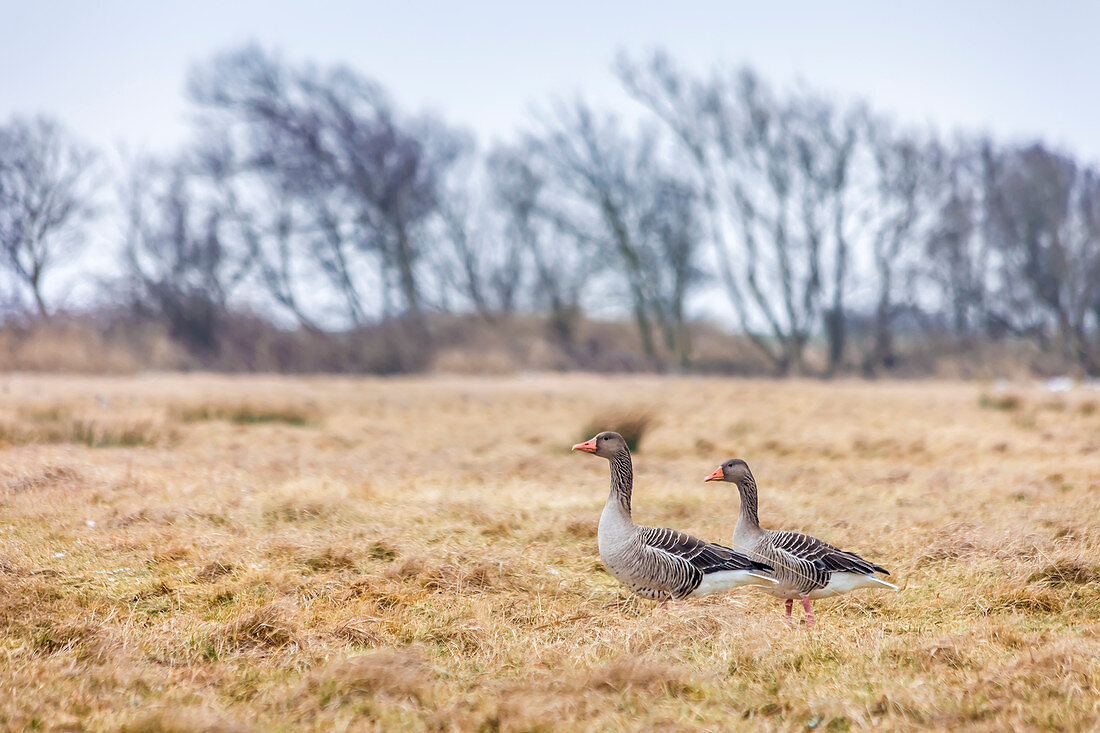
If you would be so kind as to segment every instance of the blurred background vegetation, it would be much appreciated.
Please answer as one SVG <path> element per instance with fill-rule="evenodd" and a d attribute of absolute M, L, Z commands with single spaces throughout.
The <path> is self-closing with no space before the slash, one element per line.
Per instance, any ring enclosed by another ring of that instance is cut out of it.
<path fill-rule="evenodd" d="M 735 67 L 698 75 L 664 52 L 618 57 L 614 71 L 641 112 L 631 121 L 578 99 L 549 100 L 513 142 L 482 149 L 470 133 L 430 113 L 402 108 L 381 84 L 344 65 L 295 64 L 260 46 L 250 44 L 195 65 L 186 88 L 194 127 L 191 142 L 169 157 L 130 159 L 123 175 L 103 164 L 103 155 L 54 119 L 18 115 L 0 125 L 0 369 L 127 372 L 149 369 L 389 373 L 433 371 L 504 373 L 522 370 L 672 371 L 733 374 L 952 376 L 1100 374 L 1100 170 L 1041 140 L 1009 143 L 981 135 L 902 125 L 867 100 L 841 100 L 813 87 L 777 88 L 753 68 Z M 112 276 L 94 275 L 96 299 L 75 308 L 51 302 L 47 285 L 60 268 L 80 257 L 110 258 Z M 107 219 L 121 223 L 117 249 L 88 252 L 89 231 Z"/>

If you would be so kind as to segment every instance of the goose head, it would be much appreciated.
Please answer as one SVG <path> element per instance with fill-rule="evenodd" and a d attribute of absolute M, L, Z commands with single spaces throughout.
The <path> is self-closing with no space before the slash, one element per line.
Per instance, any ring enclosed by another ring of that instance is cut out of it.
<path fill-rule="evenodd" d="M 744 460 L 737 458 L 731 458 L 722 464 L 703 480 L 707 482 L 712 481 L 724 481 L 734 483 L 739 483 L 752 476 L 747 464 Z"/>
<path fill-rule="evenodd" d="M 618 433 L 611 431 L 605 431 L 584 442 L 573 445 L 572 450 L 590 453 L 609 459 L 616 454 L 628 451 L 625 441 Z"/>

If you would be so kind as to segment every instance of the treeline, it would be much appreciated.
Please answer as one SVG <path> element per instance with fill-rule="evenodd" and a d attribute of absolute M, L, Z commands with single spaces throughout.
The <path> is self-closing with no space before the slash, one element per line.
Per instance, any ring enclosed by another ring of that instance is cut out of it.
<path fill-rule="evenodd" d="M 680 69 L 664 54 L 620 59 L 615 68 L 625 90 L 640 106 L 639 120 L 629 122 L 580 100 L 552 102 L 512 142 L 481 151 L 471 135 L 430 114 L 412 114 L 398 107 L 382 87 L 349 68 L 291 64 L 257 47 L 246 47 L 193 69 L 187 86 L 196 121 L 193 142 L 170 159 L 133 161 L 122 181 L 110 180 L 98 156 L 53 120 L 17 117 L 0 128 L 0 255 L 11 289 L 4 301 L 7 322 L 26 330 L 52 315 L 44 286 L 58 268 L 87 253 L 87 234 L 107 217 L 124 222 L 121 248 L 94 255 L 117 257 L 117 276 L 104 284 L 95 327 L 132 332 L 157 324 L 200 365 L 218 365 L 225 348 L 248 349 L 249 336 L 264 331 L 273 349 L 353 350 L 361 337 L 384 355 L 365 361 L 333 356 L 331 369 L 422 370 L 442 345 L 454 346 L 456 323 L 531 345 L 531 322 L 562 365 L 592 366 L 591 317 L 619 318 L 631 323 L 634 366 L 696 369 L 701 331 L 732 349 L 751 349 L 773 374 L 881 373 L 902 368 L 934 350 L 965 360 L 987 348 L 1019 349 L 1085 373 L 1100 374 L 1100 170 L 1046 144 L 1009 145 L 983 137 L 905 127 L 861 102 L 840 102 L 807 88 L 775 89 L 750 68 L 699 75 Z M 730 336 L 722 340 L 699 319 L 717 320 Z M 100 192 L 112 185 L 120 193 L 106 201 Z"/>

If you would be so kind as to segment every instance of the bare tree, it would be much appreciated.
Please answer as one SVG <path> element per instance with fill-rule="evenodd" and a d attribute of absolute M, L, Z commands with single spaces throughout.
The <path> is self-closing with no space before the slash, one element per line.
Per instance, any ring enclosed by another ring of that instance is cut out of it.
<path fill-rule="evenodd" d="M 631 179 L 628 143 L 611 119 L 597 120 L 595 113 L 586 105 L 579 101 L 571 105 L 559 104 L 544 134 L 527 138 L 529 147 L 552 173 L 558 196 L 556 215 L 561 226 L 582 237 L 586 231 L 598 239 L 594 262 L 609 262 L 613 257 L 619 264 L 629 291 L 632 310 L 645 356 L 650 363 L 656 363 L 656 350 L 638 245 L 629 220 L 637 198 L 629 188 Z"/>
<path fill-rule="evenodd" d="M 477 154 L 472 141 L 468 141 L 456 163 L 443 179 L 439 200 L 439 245 L 436 259 L 440 281 L 446 289 L 452 290 L 490 324 L 502 325 L 518 307 L 527 266 L 524 243 L 507 230 L 515 211 L 495 200 L 488 177 L 504 173 L 491 164 L 487 169 L 485 160 Z"/>
<path fill-rule="evenodd" d="M 94 216 L 93 181 L 95 156 L 88 148 L 71 138 L 59 123 L 45 118 L 26 119 L 16 118 L 0 129 L 0 255 L 7 270 L 30 292 L 40 317 L 49 317 L 49 311 L 43 292 L 43 283 L 48 272 L 57 264 L 74 258 L 86 242 L 84 227 Z"/>
<path fill-rule="evenodd" d="M 856 162 L 865 141 L 860 128 L 868 113 L 860 105 L 844 111 L 826 100 L 809 93 L 803 93 L 789 99 L 802 189 L 801 210 L 805 234 L 816 243 L 824 264 L 831 258 L 831 273 L 823 273 L 822 294 L 827 299 L 831 288 L 831 304 L 824 309 L 824 323 L 828 352 L 826 373 L 832 377 L 841 367 L 845 356 L 847 337 L 847 301 L 853 240 L 861 235 L 869 204 L 866 187 L 860 184 Z"/>
<path fill-rule="evenodd" d="M 587 231 L 598 247 L 595 261 L 615 264 L 611 272 L 620 275 L 629 297 L 630 305 L 647 360 L 658 364 L 656 331 L 663 332 L 666 346 L 686 363 L 689 357 L 683 307 L 688 287 L 698 274 L 695 263 L 699 245 L 694 190 L 689 183 L 674 176 L 662 163 L 654 134 L 644 130 L 636 136 L 626 135 L 613 117 L 602 117 L 582 102 L 558 106 L 554 118 L 543 134 L 528 138 L 529 147 L 550 172 L 557 195 L 557 218 L 578 237 Z M 665 208 L 672 205 L 684 219 L 673 222 Z"/>
<path fill-rule="evenodd" d="M 135 286 L 137 302 L 167 322 L 171 336 L 187 346 L 192 352 L 204 355 L 216 355 L 219 328 L 228 309 L 230 295 L 243 281 L 251 265 L 250 253 L 233 248 L 226 240 L 226 213 L 205 188 L 206 182 L 193 173 L 183 161 L 163 166 L 149 162 L 137 165 L 123 194 L 128 222 L 125 253 L 127 272 Z"/>
<path fill-rule="evenodd" d="M 318 281 L 335 273 L 318 273 L 318 263 L 326 259 L 317 252 L 318 247 L 333 247 L 332 240 L 320 238 L 314 224 L 316 212 L 308 209 L 283 178 L 256 169 L 242 154 L 232 139 L 214 130 L 208 130 L 195 154 L 194 173 L 217 200 L 223 220 L 222 239 L 233 241 L 238 250 L 248 254 L 260 287 L 273 300 L 276 307 L 289 315 L 303 328 L 315 332 L 321 331 L 319 310 L 323 307 L 316 295 Z M 345 304 L 352 309 L 357 301 L 352 295 L 344 292 Z"/>
<path fill-rule="evenodd" d="M 842 197 L 854 138 L 852 123 L 838 117 L 832 108 L 820 100 L 795 95 L 781 99 L 748 68 L 731 75 L 697 80 L 675 69 L 666 55 L 658 53 L 642 66 L 621 58 L 618 72 L 628 92 L 663 121 L 679 143 L 698 180 L 722 279 L 742 330 L 781 373 L 804 371 L 804 349 L 821 316 L 829 251 L 834 256 L 833 279 L 834 308 L 842 318 L 848 254 L 842 226 L 847 216 Z M 838 344 L 842 344 L 842 328 L 833 328 Z M 834 349 L 838 359 L 843 346 Z"/>
<path fill-rule="evenodd" d="M 488 163 L 495 201 L 503 217 L 503 237 L 517 246 L 531 268 L 533 281 L 530 305 L 548 310 L 550 332 L 554 341 L 568 356 L 577 357 L 576 330 L 581 310 L 580 301 L 582 290 L 594 272 L 586 245 L 590 241 L 580 233 L 569 231 L 568 223 L 556 214 L 549 200 L 548 183 L 549 174 L 527 147 L 500 146 L 490 155 Z"/>
<path fill-rule="evenodd" d="M 642 190 L 649 195 L 644 198 L 638 227 L 646 241 L 641 251 L 646 261 L 643 268 L 649 282 L 650 302 L 664 337 L 666 351 L 676 355 L 679 367 L 686 370 L 691 366 L 692 344 L 690 330 L 685 309 L 687 298 L 693 287 L 704 278 L 698 260 L 704 238 L 698 191 L 692 184 L 666 173 L 655 172 L 646 178 L 648 185 Z"/>
<path fill-rule="evenodd" d="M 1006 150 L 995 156 L 989 180 L 992 189 L 986 201 L 990 232 L 1003 264 L 1002 282 L 1005 288 L 1023 290 L 1027 297 L 1015 307 L 1030 310 L 1051 324 L 1065 353 L 1090 373 L 1100 372 L 1100 346 L 1089 333 L 1100 283 L 1095 276 L 1100 266 L 1100 172 L 1079 166 L 1073 159 L 1037 144 L 1024 148 Z"/>
<path fill-rule="evenodd" d="M 937 287 L 959 350 L 989 324 L 988 296 L 989 280 L 992 264 L 988 240 L 983 234 L 983 174 L 986 158 L 982 153 L 982 145 L 968 141 L 961 141 L 947 154 L 943 174 L 933 185 L 942 194 L 934 199 L 923 262 L 926 274 Z"/>
<path fill-rule="evenodd" d="M 191 75 L 191 96 L 213 114 L 211 121 L 242 129 L 239 136 L 248 151 L 243 157 L 258 169 L 280 178 L 286 190 L 300 196 L 314 216 L 313 250 L 321 268 L 344 297 L 349 318 L 353 325 L 362 321 L 368 308 L 358 267 L 373 261 L 379 269 L 376 279 L 383 290 L 371 299 L 391 305 L 399 293 L 401 314 L 426 341 L 425 300 L 420 282 L 419 263 L 427 245 L 424 238 L 438 206 L 439 180 L 461 151 L 461 138 L 433 117 L 405 118 L 396 113 L 379 86 L 346 68 L 292 68 L 254 46 L 222 57 Z"/>
<path fill-rule="evenodd" d="M 868 117 L 867 122 L 867 140 L 873 160 L 874 209 L 869 227 L 876 293 L 873 314 L 872 343 L 864 359 L 863 370 L 870 374 L 880 367 L 891 368 L 896 362 L 893 326 L 897 311 L 898 274 L 904 273 L 909 280 L 917 274 L 916 261 L 922 253 L 920 245 L 927 241 L 935 213 L 935 200 L 940 194 L 943 150 L 937 141 L 920 139 L 916 134 L 899 132 L 885 119 Z"/>

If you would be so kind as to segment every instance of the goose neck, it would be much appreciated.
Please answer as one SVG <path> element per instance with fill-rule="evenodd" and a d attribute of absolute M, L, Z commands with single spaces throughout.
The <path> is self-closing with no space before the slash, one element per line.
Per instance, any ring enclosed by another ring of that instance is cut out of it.
<path fill-rule="evenodd" d="M 624 452 L 613 455 L 610 460 L 611 481 L 610 485 L 609 502 L 615 501 L 623 508 L 629 517 L 631 510 L 632 478 L 632 466 L 630 457 L 628 453 Z"/>
<path fill-rule="evenodd" d="M 750 474 L 737 483 L 740 501 L 740 510 L 737 523 L 737 530 L 755 531 L 760 529 L 758 518 L 758 501 L 757 488 L 754 478 Z"/>

